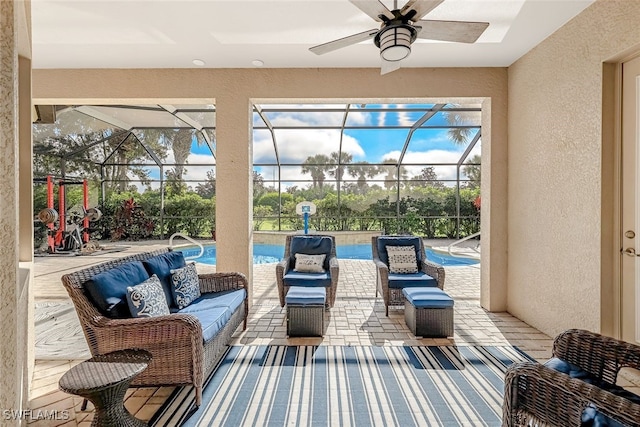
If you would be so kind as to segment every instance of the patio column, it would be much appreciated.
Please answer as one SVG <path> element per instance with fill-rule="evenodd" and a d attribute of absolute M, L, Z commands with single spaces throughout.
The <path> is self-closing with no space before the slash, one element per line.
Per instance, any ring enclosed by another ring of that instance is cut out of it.
<path fill-rule="evenodd" d="M 21 299 L 18 268 L 18 236 L 16 232 L 19 228 L 18 215 L 18 149 L 19 145 L 18 130 L 18 8 L 25 7 L 21 3 L 9 1 L 0 1 L 0 154 L 0 235 L 2 239 L 0 246 L 0 257 L 2 264 L 0 271 L 0 317 L 2 324 L 0 331 L 0 395 L 0 415 L 2 410 L 19 410 L 28 397 L 23 395 L 24 376 L 23 371 L 26 361 L 26 356 L 23 351 L 23 344 L 27 339 L 19 334 L 25 330 L 26 319 L 20 316 L 25 314 L 27 302 Z M 18 420 L 3 420 L 4 425 L 18 425 Z"/>
<path fill-rule="evenodd" d="M 241 90 L 236 91 L 230 90 L 216 98 L 216 235 L 217 243 L 216 263 L 218 272 L 236 271 L 245 274 L 249 282 L 249 303 L 252 303 L 252 272 L 253 268 L 252 233 L 252 173 L 253 167 L 252 148 L 251 104 L 248 98 L 240 95 Z"/>

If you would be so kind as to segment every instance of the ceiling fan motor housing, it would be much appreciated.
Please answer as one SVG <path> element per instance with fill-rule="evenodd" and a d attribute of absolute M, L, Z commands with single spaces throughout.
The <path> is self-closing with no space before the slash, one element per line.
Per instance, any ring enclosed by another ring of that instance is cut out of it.
<path fill-rule="evenodd" d="M 409 24 L 402 23 L 398 24 L 385 25 L 375 36 L 374 41 L 375 45 L 380 48 L 380 54 L 382 58 L 388 61 L 397 61 L 401 60 L 409 55 L 411 51 L 411 44 L 417 39 L 417 29 Z"/>

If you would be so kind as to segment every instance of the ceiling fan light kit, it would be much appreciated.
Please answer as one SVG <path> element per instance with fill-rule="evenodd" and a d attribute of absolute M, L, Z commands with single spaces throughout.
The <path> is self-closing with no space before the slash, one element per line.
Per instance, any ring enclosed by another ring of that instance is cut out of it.
<path fill-rule="evenodd" d="M 408 0 L 402 8 L 398 9 L 397 0 L 394 1 L 394 9 L 390 10 L 379 0 L 348 0 L 355 6 L 376 21 L 381 23 L 380 28 L 369 30 L 319 45 L 311 47 L 310 51 L 318 55 L 325 54 L 335 50 L 359 43 L 373 38 L 375 45 L 379 48 L 382 61 L 381 74 L 385 74 L 400 68 L 400 61 L 408 56 L 411 52 L 411 45 L 417 38 L 451 42 L 474 43 L 490 24 L 486 22 L 425 20 L 421 19 L 445 0 Z"/>
<path fill-rule="evenodd" d="M 380 55 L 384 60 L 391 61 L 399 61 L 407 57 L 411 51 L 411 43 L 416 40 L 417 33 L 416 29 L 408 25 L 399 25 L 397 26 L 387 27 L 376 35 L 374 41 L 375 45 L 380 48 Z"/>

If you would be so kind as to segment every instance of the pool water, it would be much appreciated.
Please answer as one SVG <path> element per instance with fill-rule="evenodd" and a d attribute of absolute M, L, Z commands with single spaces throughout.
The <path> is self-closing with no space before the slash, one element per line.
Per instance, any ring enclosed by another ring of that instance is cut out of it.
<path fill-rule="evenodd" d="M 275 263 L 280 261 L 284 254 L 284 247 L 280 245 L 260 244 L 253 244 L 253 264 Z M 480 263 L 477 259 L 450 256 L 450 255 L 430 248 L 426 248 L 426 253 L 427 259 L 444 266 L 451 266 L 470 265 Z M 339 259 L 351 259 L 372 260 L 371 244 L 357 244 L 355 245 L 341 245 L 337 246 L 337 255 Z M 216 265 L 216 249 L 215 245 L 208 245 L 204 247 L 204 254 L 195 260 L 202 263 Z M 186 257 L 195 256 L 200 252 L 198 247 L 193 249 L 180 249 Z"/>

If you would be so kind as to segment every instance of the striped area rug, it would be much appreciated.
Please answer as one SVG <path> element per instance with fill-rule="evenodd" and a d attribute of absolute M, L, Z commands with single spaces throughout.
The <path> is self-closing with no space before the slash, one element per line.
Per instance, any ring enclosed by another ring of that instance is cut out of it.
<path fill-rule="evenodd" d="M 504 371 L 512 362 L 530 359 L 515 347 L 505 346 L 439 346 L 419 347 L 397 346 L 379 347 L 319 346 L 232 346 L 218 368 L 206 383 L 202 407 L 193 408 L 194 387 L 180 387 L 150 421 L 153 426 L 304 426 L 309 425 L 360 426 L 500 426 Z"/>

